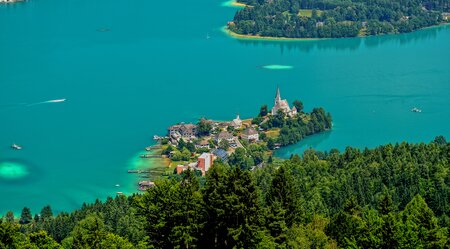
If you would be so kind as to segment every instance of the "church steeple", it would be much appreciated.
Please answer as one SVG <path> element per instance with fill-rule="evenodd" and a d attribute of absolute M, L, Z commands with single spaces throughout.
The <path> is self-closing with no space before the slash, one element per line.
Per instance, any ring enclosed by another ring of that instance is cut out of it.
<path fill-rule="evenodd" d="M 276 95 L 275 99 L 277 102 L 281 100 L 280 92 L 279 87 L 278 85 L 277 87 Z"/>

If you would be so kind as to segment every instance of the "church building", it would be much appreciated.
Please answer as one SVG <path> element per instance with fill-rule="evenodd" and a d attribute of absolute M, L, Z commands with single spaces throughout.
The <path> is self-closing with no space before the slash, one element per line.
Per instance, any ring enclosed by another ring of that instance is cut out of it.
<path fill-rule="evenodd" d="M 286 99 L 281 99 L 279 87 L 277 87 L 277 89 L 275 99 L 275 103 L 272 109 L 271 108 L 271 113 L 272 115 L 276 115 L 280 109 L 281 110 L 287 115 L 287 116 L 292 117 L 296 115 L 297 114 L 297 110 L 295 106 L 291 109 Z"/>

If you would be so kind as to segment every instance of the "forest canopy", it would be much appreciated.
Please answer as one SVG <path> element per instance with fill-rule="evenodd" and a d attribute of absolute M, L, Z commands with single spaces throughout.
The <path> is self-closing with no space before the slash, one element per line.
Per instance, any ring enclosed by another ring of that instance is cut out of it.
<path fill-rule="evenodd" d="M 79 210 L 68 213 L 64 212 L 54 215 L 49 205 L 33 216 L 30 209 L 24 208 L 20 218 L 9 212 L 0 223 L 0 248 L 341 248 L 449 248 L 450 208 L 449 198 L 450 194 L 450 144 L 441 136 L 428 144 L 390 144 L 371 149 L 362 150 L 349 147 L 342 152 L 335 150 L 324 152 L 309 150 L 304 152 L 303 156 L 293 155 L 289 160 L 266 162 L 264 167 L 248 170 L 232 164 L 218 163 L 207 173 L 206 178 L 198 177 L 188 169 L 181 178 L 163 179 L 143 194 L 126 197 L 122 195 L 82 206 Z"/>

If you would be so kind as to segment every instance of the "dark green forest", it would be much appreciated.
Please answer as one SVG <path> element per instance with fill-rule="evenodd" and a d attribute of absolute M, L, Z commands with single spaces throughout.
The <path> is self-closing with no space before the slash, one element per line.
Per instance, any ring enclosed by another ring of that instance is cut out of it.
<path fill-rule="evenodd" d="M 228 23 L 228 28 L 232 31 L 239 34 L 275 37 L 298 38 L 330 38 L 353 37 L 360 35 L 372 35 L 410 32 L 421 28 L 433 26 L 448 21 L 447 16 L 450 9 L 450 0 L 444 0 L 239 0 L 239 2 L 247 4 L 247 7 L 237 12 L 232 22 Z"/>
<path fill-rule="evenodd" d="M 90 204 L 83 204 L 81 208 L 70 213 L 53 214 L 51 207 L 47 206 L 33 216 L 30 209 L 24 208 L 19 218 L 9 212 L 4 216 L 0 225 L 0 248 L 450 248 L 450 206 L 450 144 L 442 137 L 438 137 L 429 144 L 389 144 L 372 149 L 361 150 L 349 147 L 342 152 L 335 150 L 324 152 L 308 150 L 302 156 L 294 155 L 288 160 L 268 162 L 252 171 L 241 168 L 238 164 L 216 163 L 204 179 L 187 170 L 182 177 L 162 180 L 142 195 L 119 196 Z"/>

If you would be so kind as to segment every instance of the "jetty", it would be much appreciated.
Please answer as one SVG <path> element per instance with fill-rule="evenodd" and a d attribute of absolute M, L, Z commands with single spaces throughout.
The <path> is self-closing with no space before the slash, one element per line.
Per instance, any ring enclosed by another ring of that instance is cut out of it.
<path fill-rule="evenodd" d="M 161 145 L 153 145 L 155 146 L 151 146 L 145 147 L 146 152 L 147 151 L 152 151 L 150 150 L 160 149 L 161 147 Z"/>
<path fill-rule="evenodd" d="M 135 173 L 139 174 L 146 173 L 150 173 L 150 171 L 148 170 L 129 170 L 126 172 L 131 173 Z"/>
<path fill-rule="evenodd" d="M 162 155 L 145 154 L 140 155 L 141 158 L 162 158 Z"/>

